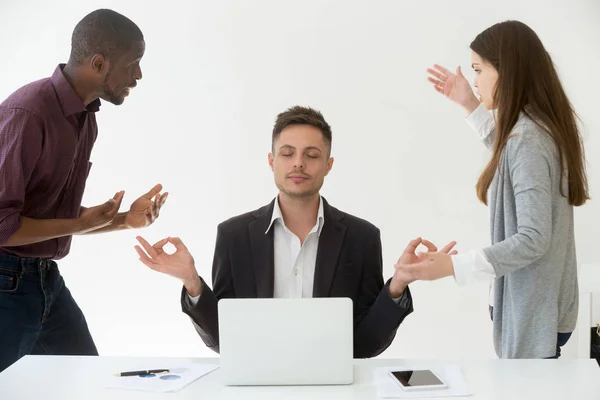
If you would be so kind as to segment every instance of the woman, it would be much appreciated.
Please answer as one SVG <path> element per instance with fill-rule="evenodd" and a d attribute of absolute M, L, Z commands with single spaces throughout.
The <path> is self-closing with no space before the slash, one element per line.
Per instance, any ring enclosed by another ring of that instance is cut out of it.
<path fill-rule="evenodd" d="M 575 326 L 578 312 L 577 270 L 573 221 L 573 207 L 582 205 L 589 199 L 582 142 L 576 123 L 576 116 L 561 84 L 551 59 L 535 32 L 519 21 L 508 21 L 494 25 L 479 34 L 471 44 L 472 62 L 479 101 L 458 67 L 456 75 L 438 65 L 427 71 L 432 75 L 428 78 L 436 90 L 465 108 L 469 114 L 468 121 L 479 133 L 484 143 L 492 152 L 491 159 L 479 178 L 476 187 L 478 199 L 490 207 L 491 219 L 492 245 L 482 250 L 460 255 L 421 253 L 419 263 L 411 265 L 396 264 L 396 268 L 412 279 L 431 280 L 453 275 L 458 283 L 462 284 L 478 279 L 494 278 L 492 318 L 495 350 L 500 358 L 557 358 Z"/>

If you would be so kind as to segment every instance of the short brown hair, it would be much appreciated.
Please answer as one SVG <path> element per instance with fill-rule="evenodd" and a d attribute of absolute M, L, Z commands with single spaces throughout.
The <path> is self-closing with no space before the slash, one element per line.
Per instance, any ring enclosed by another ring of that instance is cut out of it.
<path fill-rule="evenodd" d="M 321 112 L 310 107 L 294 106 L 279 114 L 276 119 L 272 135 L 272 147 L 276 140 L 284 129 L 292 125 L 309 125 L 319 129 L 322 133 L 326 143 L 329 145 L 329 152 L 331 151 L 332 135 L 331 127 L 325 120 Z"/>

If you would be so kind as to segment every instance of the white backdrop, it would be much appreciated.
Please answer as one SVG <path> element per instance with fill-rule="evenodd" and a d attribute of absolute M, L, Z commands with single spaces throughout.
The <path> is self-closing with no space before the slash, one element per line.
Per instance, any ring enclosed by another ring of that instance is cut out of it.
<path fill-rule="evenodd" d="M 426 69 L 435 62 L 454 68 L 460 64 L 471 81 L 469 43 L 480 31 L 504 19 L 520 19 L 537 31 L 554 58 L 568 93 L 583 121 L 593 201 L 575 212 L 579 263 L 600 262 L 594 248 L 600 235 L 600 208 L 595 198 L 600 192 L 600 158 L 597 67 L 600 63 L 600 3 L 596 0 L 556 0 L 551 8 L 546 1 L 336 1 L 194 1 L 172 0 L 168 2 L 67 0 L 52 4 L 39 0 L 2 0 L 0 4 L 0 46 L 3 56 L 0 96 L 2 100 L 22 84 L 51 74 L 57 63 L 68 60 L 71 30 L 85 14 L 98 7 L 112 8 L 134 19 L 146 35 L 147 51 L 142 63 L 144 78 L 120 108 L 105 103 L 98 115 L 100 134 L 92 156 L 93 165 L 83 205 L 91 206 L 105 201 L 121 188 L 126 190 L 124 207 L 159 181 L 171 194 L 157 223 L 141 233 L 152 242 L 169 235 L 180 236 L 193 252 L 199 273 L 209 280 L 217 224 L 224 219 L 268 203 L 277 192 L 267 162 L 272 124 L 277 113 L 296 103 L 319 108 L 333 127 L 334 168 L 325 183 L 323 193 L 336 207 L 369 220 L 381 228 L 386 278 L 391 275 L 394 262 L 410 239 L 421 235 L 441 245 L 456 239 L 462 251 L 489 244 L 488 209 L 478 202 L 473 186 L 489 155 L 466 124 L 462 110 L 437 94 L 426 81 Z M 180 283 L 150 270 L 138 261 L 134 248 L 136 231 L 75 238 L 71 255 L 60 263 L 66 282 L 84 311 L 101 355 L 206 356 L 214 354 L 206 349 L 179 305 Z M 415 311 L 400 328 L 396 339 L 382 357 L 445 358 L 494 358 L 487 304 L 488 286 L 484 284 L 459 289 L 452 279 L 412 285 Z M 566 348 L 566 356 L 574 354 L 575 337 Z"/>

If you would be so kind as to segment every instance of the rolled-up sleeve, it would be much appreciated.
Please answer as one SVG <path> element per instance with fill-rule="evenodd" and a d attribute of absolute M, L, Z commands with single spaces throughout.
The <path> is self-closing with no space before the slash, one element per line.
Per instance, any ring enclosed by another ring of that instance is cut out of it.
<path fill-rule="evenodd" d="M 19 228 L 21 223 L 21 214 L 24 204 L 26 189 L 33 171 L 40 156 L 42 147 L 43 129 L 42 125 L 37 117 L 28 111 L 21 109 L 0 109 L 0 246 L 4 245 Z"/>

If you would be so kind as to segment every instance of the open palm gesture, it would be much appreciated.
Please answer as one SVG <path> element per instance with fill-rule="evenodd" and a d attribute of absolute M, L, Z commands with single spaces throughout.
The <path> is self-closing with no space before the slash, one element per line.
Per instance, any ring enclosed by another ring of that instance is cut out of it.
<path fill-rule="evenodd" d="M 168 194 L 167 192 L 160 194 L 163 185 L 157 184 L 150 191 L 143 195 L 133 202 L 126 216 L 125 223 L 129 228 L 143 228 L 152 224 L 159 217 L 160 210 L 166 201 Z"/>
<path fill-rule="evenodd" d="M 472 112 L 481 103 L 475 95 L 468 81 L 462 73 L 460 66 L 456 68 L 456 73 L 453 73 L 449 70 L 435 63 L 433 69 L 429 68 L 426 70 L 430 75 L 427 80 L 432 83 L 435 90 L 442 94 L 449 99 L 465 108 L 468 112 Z"/>

